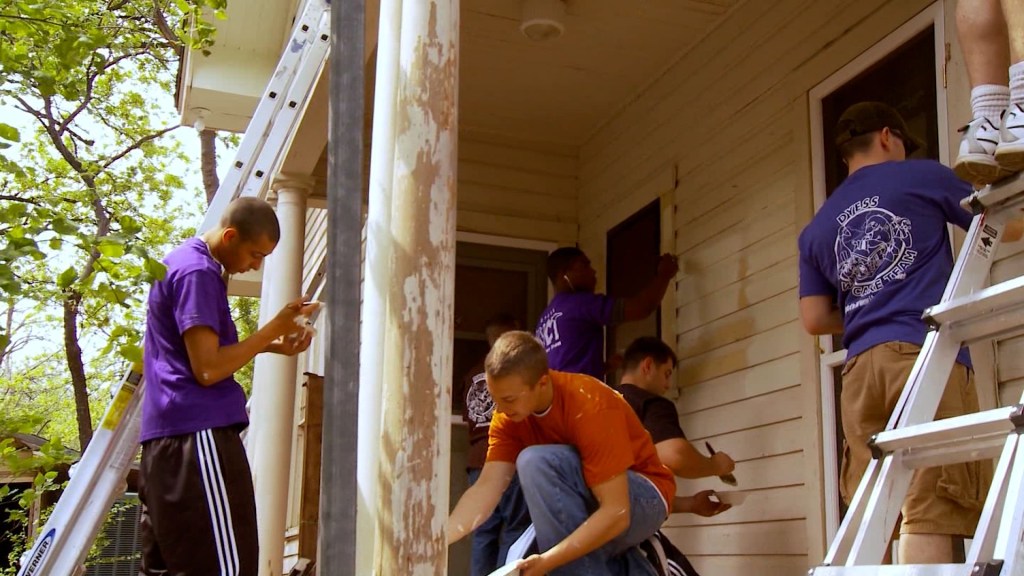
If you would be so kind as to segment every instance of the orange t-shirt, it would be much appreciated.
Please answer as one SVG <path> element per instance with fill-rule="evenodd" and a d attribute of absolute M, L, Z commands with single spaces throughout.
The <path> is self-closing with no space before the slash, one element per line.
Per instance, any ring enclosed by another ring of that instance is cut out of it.
<path fill-rule="evenodd" d="M 580 453 L 585 483 L 591 487 L 602 483 L 628 470 L 633 470 L 650 480 L 662 495 L 670 513 L 676 487 L 673 474 L 659 459 L 651 437 L 629 405 L 620 394 L 598 380 L 586 375 L 559 372 L 552 370 L 549 374 L 554 394 L 551 407 L 542 415 L 533 414 L 521 422 L 513 422 L 500 412 L 495 412 L 490 425 L 487 461 L 515 462 L 520 452 L 530 445 L 561 444 L 573 446 Z"/>

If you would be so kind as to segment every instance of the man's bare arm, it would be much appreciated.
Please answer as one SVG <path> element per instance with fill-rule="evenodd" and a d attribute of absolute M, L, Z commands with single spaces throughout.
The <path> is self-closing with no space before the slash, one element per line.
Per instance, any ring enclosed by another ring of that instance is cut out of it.
<path fill-rule="evenodd" d="M 710 499 L 715 493 L 711 490 L 705 490 L 691 496 L 676 496 L 673 501 L 673 513 L 691 513 L 706 517 L 714 516 L 731 508 L 730 504 L 714 501 Z"/>
<path fill-rule="evenodd" d="M 508 462 L 486 462 L 477 481 L 465 492 L 456 505 L 448 519 L 446 530 L 447 541 L 449 545 L 456 542 L 471 532 L 491 515 L 503 494 L 509 485 L 515 472 L 515 464 Z"/>
<path fill-rule="evenodd" d="M 632 321 L 644 319 L 652 314 L 659 306 L 668 288 L 679 269 L 676 257 L 669 254 L 664 254 L 660 257 L 656 276 L 640 293 L 624 301 L 624 321 Z"/>
<path fill-rule="evenodd" d="M 835 306 L 831 297 L 822 295 L 800 297 L 800 314 L 803 325 L 807 332 L 814 335 L 838 334 L 843 332 L 843 324 L 841 312 Z"/>
<path fill-rule="evenodd" d="M 677 476 L 692 479 L 714 476 L 720 476 L 731 473 L 735 467 L 734 461 L 726 454 L 720 452 L 709 458 L 705 456 L 695 449 L 689 441 L 683 438 L 672 438 L 656 443 L 655 447 L 661 461 Z"/>
<path fill-rule="evenodd" d="M 184 332 L 183 337 L 193 374 L 201 386 L 211 386 L 231 376 L 258 354 L 267 350 L 280 337 L 301 331 L 300 327 L 294 323 L 294 319 L 299 316 L 308 317 L 316 308 L 318 304 L 304 304 L 301 299 L 288 304 L 274 317 L 245 340 L 231 345 L 221 346 L 218 334 L 210 327 L 201 325 L 190 328 Z M 307 337 L 303 335 L 298 342 L 308 345 Z"/>

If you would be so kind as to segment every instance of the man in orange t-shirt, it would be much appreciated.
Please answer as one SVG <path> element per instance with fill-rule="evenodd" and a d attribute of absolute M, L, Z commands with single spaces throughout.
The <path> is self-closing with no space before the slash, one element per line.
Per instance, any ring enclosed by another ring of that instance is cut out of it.
<path fill-rule="evenodd" d="M 630 574 L 655 574 L 636 546 L 654 534 L 668 516 L 675 492 L 674 474 L 660 462 L 650 436 L 626 401 L 616 392 L 591 376 L 550 371 L 543 347 L 531 334 L 514 330 L 497 339 L 485 362 L 486 379 L 496 408 L 490 427 L 488 457 L 477 482 L 463 495 L 448 520 L 447 533 L 449 545 L 463 537 L 490 514 L 516 471 L 536 530 L 536 541 L 542 553 L 521 560 L 519 566 L 522 576 L 586 574 L 590 576 Z M 689 499 L 675 499 L 687 511 Z"/>

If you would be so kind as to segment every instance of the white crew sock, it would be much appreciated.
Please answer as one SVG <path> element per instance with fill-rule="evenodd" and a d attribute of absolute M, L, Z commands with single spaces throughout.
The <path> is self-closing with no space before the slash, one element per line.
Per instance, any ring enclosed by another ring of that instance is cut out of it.
<path fill-rule="evenodd" d="M 1010 102 L 1016 104 L 1024 103 L 1024 62 L 1019 62 L 1009 67 L 1010 87 Z"/>
<path fill-rule="evenodd" d="M 1010 104 L 1010 87 L 993 84 L 986 84 L 974 87 L 971 91 L 971 106 L 974 119 L 987 118 L 998 124 L 999 118 Z M 1021 70 L 1021 88 L 1024 89 L 1024 70 Z"/>

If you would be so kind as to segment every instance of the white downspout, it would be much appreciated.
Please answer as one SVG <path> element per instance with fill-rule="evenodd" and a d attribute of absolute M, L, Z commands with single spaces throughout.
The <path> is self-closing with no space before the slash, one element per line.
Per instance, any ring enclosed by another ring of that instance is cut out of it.
<path fill-rule="evenodd" d="M 363 298 L 360 333 L 359 409 L 357 451 L 357 482 L 358 486 L 356 574 L 372 575 L 377 543 L 375 529 L 381 431 L 381 405 L 383 377 L 384 319 L 387 312 L 387 295 L 392 278 L 391 257 L 391 206 L 395 129 L 394 118 L 397 98 L 398 55 L 402 0 L 381 0 L 378 34 L 370 168 Z"/>

